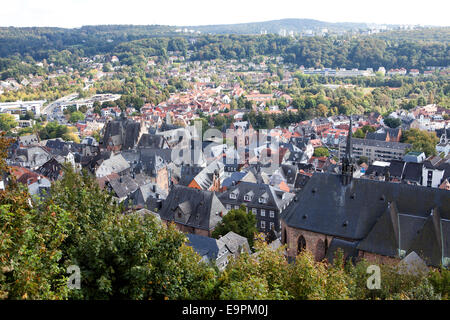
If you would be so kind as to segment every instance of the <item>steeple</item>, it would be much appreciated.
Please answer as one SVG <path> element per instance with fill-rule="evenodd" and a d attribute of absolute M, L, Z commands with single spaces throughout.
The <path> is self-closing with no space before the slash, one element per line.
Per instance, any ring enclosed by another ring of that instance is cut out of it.
<path fill-rule="evenodd" d="M 350 160 L 352 157 L 352 117 L 350 116 L 349 130 L 348 132 L 346 144 L 346 152 L 345 156 Z"/>
<path fill-rule="evenodd" d="M 346 144 L 346 149 L 344 157 L 342 159 L 341 176 L 342 174 L 342 184 L 344 185 L 348 185 L 351 181 L 353 177 L 354 168 L 352 154 L 352 119 L 350 115 L 350 121 Z"/>

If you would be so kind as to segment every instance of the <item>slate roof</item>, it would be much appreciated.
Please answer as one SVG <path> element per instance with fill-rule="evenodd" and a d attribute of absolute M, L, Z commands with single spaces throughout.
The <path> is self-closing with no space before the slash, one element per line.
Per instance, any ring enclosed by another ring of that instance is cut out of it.
<path fill-rule="evenodd" d="M 112 189 L 118 198 L 125 198 L 131 193 L 137 190 L 139 186 L 138 185 L 129 175 L 125 175 L 125 176 L 114 179 L 109 181 L 109 184 Z"/>
<path fill-rule="evenodd" d="M 404 150 L 407 148 L 412 147 L 410 146 L 412 145 L 398 142 L 390 142 L 382 141 L 371 139 L 366 139 L 352 138 L 352 140 L 353 146 L 357 145 L 361 145 L 372 146 L 381 147 L 391 149 Z"/>
<path fill-rule="evenodd" d="M 181 168 L 180 179 L 179 184 L 184 186 L 188 186 L 192 181 L 197 174 L 201 172 L 204 168 L 204 167 L 193 165 L 182 165 Z"/>
<path fill-rule="evenodd" d="M 33 145 L 37 145 L 39 143 L 39 139 L 38 138 L 35 134 L 33 134 L 29 135 L 21 136 L 17 139 L 19 140 L 19 144 L 25 146 Z"/>
<path fill-rule="evenodd" d="M 50 153 L 43 147 L 39 146 L 31 146 L 29 147 L 19 148 L 15 150 L 13 157 L 7 160 L 9 163 L 14 165 L 17 164 L 27 167 L 37 167 L 42 165 L 50 159 L 51 157 Z"/>
<path fill-rule="evenodd" d="M 218 178 L 223 175 L 224 171 L 224 166 L 222 162 L 218 160 L 215 160 L 197 174 L 194 178 L 195 182 L 204 190 L 208 190 L 211 186 L 213 184 L 214 174 Z"/>
<path fill-rule="evenodd" d="M 244 182 L 240 182 L 239 184 L 231 187 L 219 196 L 220 200 L 224 203 L 236 205 L 245 204 L 248 206 L 282 210 L 294 198 L 294 194 L 281 191 L 276 189 L 270 185 L 264 184 Z M 236 199 L 230 199 L 230 193 L 234 193 L 236 195 Z M 251 195 L 251 200 L 249 201 L 244 199 L 246 195 Z M 259 198 L 263 198 L 267 199 L 265 203 L 260 203 Z"/>
<path fill-rule="evenodd" d="M 225 178 L 223 182 L 222 183 L 222 187 L 226 187 L 227 188 L 233 185 L 233 183 L 237 183 L 248 174 L 245 172 L 233 172 L 230 177 Z"/>
<path fill-rule="evenodd" d="M 110 187 L 114 192 L 118 198 L 125 198 L 132 193 L 139 189 L 140 187 L 145 185 L 150 182 L 149 177 L 142 174 L 138 174 L 133 176 L 128 174 L 114 179 L 110 179 L 108 183 Z"/>
<path fill-rule="evenodd" d="M 168 147 L 167 142 L 164 136 L 160 135 L 152 134 L 143 134 L 140 139 L 138 145 L 139 148 L 144 147 L 161 149 L 165 147 Z"/>
<path fill-rule="evenodd" d="M 50 139 L 45 142 L 45 146 L 51 149 L 57 149 L 62 150 L 69 147 L 67 143 L 63 140 L 61 138 L 57 138 L 55 139 Z"/>
<path fill-rule="evenodd" d="M 52 181 L 54 181 L 58 179 L 62 176 L 62 172 L 63 168 L 62 164 L 59 162 L 54 158 L 52 158 L 36 170 L 36 172 L 48 178 Z"/>
<path fill-rule="evenodd" d="M 435 228 L 436 222 L 431 223 L 430 213 L 439 214 L 439 219 L 447 229 L 447 221 L 450 217 L 450 191 L 405 184 L 399 184 L 363 179 L 354 179 L 347 186 L 341 185 L 341 176 L 324 173 L 315 173 L 303 190 L 299 192 L 294 200 L 282 214 L 282 220 L 291 227 L 339 237 L 351 241 L 361 241 L 359 249 L 385 255 L 393 256 L 397 248 L 404 250 L 414 251 L 423 257 L 429 257 L 428 262 L 434 265 L 439 265 L 437 255 L 439 248 L 429 239 L 439 239 L 440 231 Z M 449 241 L 450 233 L 442 233 L 445 244 Z"/>
<path fill-rule="evenodd" d="M 384 176 L 386 173 L 388 169 L 387 167 L 383 166 L 379 166 L 371 164 L 372 165 L 369 165 L 365 173 L 365 175 L 371 175 L 380 176 Z"/>
<path fill-rule="evenodd" d="M 287 183 L 291 185 L 295 183 L 296 178 L 298 171 L 298 170 L 297 166 L 292 165 L 282 164 L 281 167 L 282 171 Z"/>
<path fill-rule="evenodd" d="M 193 248 L 199 255 L 203 257 L 207 257 L 209 261 L 214 261 L 218 258 L 219 248 L 218 243 L 216 239 L 205 236 L 193 234 L 187 234 L 189 242 L 187 244 Z"/>
<path fill-rule="evenodd" d="M 110 173 L 119 173 L 131 167 L 130 166 L 129 164 L 120 153 L 116 155 L 110 157 L 110 158 L 103 161 L 97 170 L 97 173 L 103 175 L 102 170 L 102 169 L 105 170 Z"/>
<path fill-rule="evenodd" d="M 224 252 L 224 251 L 235 256 L 240 254 L 240 248 L 243 248 L 245 251 L 250 252 L 250 250 L 247 239 L 231 231 L 225 235 L 218 239 L 216 239 L 200 235 L 192 234 L 187 234 L 188 240 L 189 240 L 187 244 L 193 248 L 199 255 L 206 258 L 211 261 L 216 261 L 219 255 L 220 251 Z"/>
<path fill-rule="evenodd" d="M 221 237 L 220 237 L 219 241 L 223 242 L 229 251 L 233 254 L 239 254 L 239 250 L 242 249 L 247 250 L 245 251 L 250 252 L 250 250 L 247 238 L 240 235 L 231 231 L 228 232 L 228 233 Z"/>
<path fill-rule="evenodd" d="M 326 253 L 325 258 L 328 262 L 333 263 L 335 257 L 339 249 L 341 249 L 346 260 L 348 259 L 352 259 L 357 257 L 358 253 L 357 247 L 358 243 L 357 241 L 348 241 L 341 239 L 337 238 L 333 238 L 330 244 Z"/>
<path fill-rule="evenodd" d="M 168 196 L 161 209 L 160 215 L 162 220 L 173 221 L 188 226 L 205 230 L 212 230 L 222 219 L 220 212 L 223 216 L 227 211 L 218 198 L 215 192 L 206 191 L 187 187 L 179 185 L 174 185 L 170 191 Z M 179 217 L 178 213 L 182 214 Z"/>
<path fill-rule="evenodd" d="M 405 162 L 401 160 L 391 160 L 388 169 L 390 177 L 394 177 L 400 179 L 402 178 L 405 165 Z"/>
<path fill-rule="evenodd" d="M 376 132 L 367 132 L 366 135 L 365 139 L 368 139 L 382 141 L 386 141 L 387 133 L 388 132 L 380 132 L 382 133 Z"/>
<path fill-rule="evenodd" d="M 121 119 L 108 122 L 105 127 L 105 131 L 102 142 L 105 147 L 111 144 L 115 146 L 121 145 L 123 150 L 131 149 L 135 146 L 138 141 L 139 135 L 141 128 L 141 124 L 132 120 L 128 119 Z"/>
<path fill-rule="evenodd" d="M 304 188 L 304 187 L 308 182 L 310 178 L 310 176 L 305 174 L 299 173 L 296 178 L 294 186 L 294 189 L 300 189 Z"/>
<path fill-rule="evenodd" d="M 422 180 L 422 171 L 423 165 L 422 163 L 406 162 L 402 178 L 402 180 L 406 180 L 411 182 L 415 182 L 419 184 L 421 184 Z"/>

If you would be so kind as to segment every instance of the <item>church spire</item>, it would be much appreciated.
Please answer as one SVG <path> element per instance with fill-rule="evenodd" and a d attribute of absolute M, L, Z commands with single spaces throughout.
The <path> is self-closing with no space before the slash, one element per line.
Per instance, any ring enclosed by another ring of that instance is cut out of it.
<path fill-rule="evenodd" d="M 346 155 L 345 155 L 350 161 L 352 157 L 352 118 L 350 115 L 350 121 L 348 133 L 347 137 L 346 148 Z"/>
<path fill-rule="evenodd" d="M 351 181 L 353 177 L 354 168 L 352 154 L 352 119 L 350 115 L 350 121 L 348 134 L 346 144 L 346 149 L 345 154 L 342 159 L 342 166 L 341 171 L 342 181 L 343 185 L 348 185 Z"/>

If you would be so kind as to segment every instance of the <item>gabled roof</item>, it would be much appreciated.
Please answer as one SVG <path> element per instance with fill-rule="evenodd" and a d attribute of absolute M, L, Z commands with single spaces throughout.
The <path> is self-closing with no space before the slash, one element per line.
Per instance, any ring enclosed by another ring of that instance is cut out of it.
<path fill-rule="evenodd" d="M 163 148 L 167 148 L 168 146 L 167 142 L 164 136 L 160 135 L 152 134 L 143 134 L 140 139 L 138 145 L 139 148 L 144 147 L 161 149 Z"/>
<path fill-rule="evenodd" d="M 229 188 L 228 190 L 219 196 L 220 200 L 225 203 L 234 203 L 237 205 L 243 203 L 248 203 L 249 206 L 254 206 L 271 208 L 281 210 L 291 201 L 294 195 L 291 193 L 284 192 L 266 184 L 252 183 L 242 181 L 238 184 Z M 253 192 L 253 196 L 250 201 L 245 200 L 244 196 L 248 194 L 249 192 Z M 258 199 L 263 198 L 267 199 L 267 203 L 260 203 Z M 236 193 L 236 199 L 230 199 L 230 193 Z M 284 198 L 282 197 L 284 194 Z"/>
<path fill-rule="evenodd" d="M 130 168 L 129 164 L 120 153 L 116 155 L 112 156 L 108 159 L 103 161 L 100 166 L 97 170 L 98 173 L 98 169 L 103 168 L 108 171 L 118 173 Z"/>
<path fill-rule="evenodd" d="M 227 211 L 214 192 L 206 191 L 187 187 L 179 185 L 174 185 L 167 198 L 164 202 L 160 213 L 161 219 L 168 221 L 174 221 L 181 224 L 192 227 L 207 230 L 212 230 L 222 218 L 220 214 L 224 215 Z M 177 214 L 181 212 L 181 216 Z"/>
<path fill-rule="evenodd" d="M 193 234 L 187 234 L 189 242 L 187 244 L 193 248 L 199 255 L 203 257 L 207 257 L 208 260 L 213 261 L 217 259 L 219 251 L 219 247 L 216 239 L 205 236 Z"/>
<path fill-rule="evenodd" d="M 405 162 L 401 160 L 391 160 L 390 163 L 389 168 L 388 166 L 389 175 L 396 178 L 401 179 L 403 175 L 405 164 Z"/>
<path fill-rule="evenodd" d="M 422 163 L 406 162 L 403 174 L 402 179 L 405 180 L 418 183 L 420 184 L 422 179 L 422 171 L 423 165 Z"/>
<path fill-rule="evenodd" d="M 211 186 L 213 182 L 214 176 L 215 174 L 218 178 L 223 174 L 224 170 L 224 166 L 222 162 L 218 160 L 215 160 L 197 174 L 193 179 L 197 184 L 199 186 L 204 190 L 208 190 Z"/>
<path fill-rule="evenodd" d="M 36 172 L 48 178 L 52 181 L 56 180 L 62 176 L 62 171 L 63 167 L 61 163 L 56 160 L 55 158 L 51 158 L 50 160 L 45 163 L 40 167 L 36 170 Z"/>
<path fill-rule="evenodd" d="M 357 252 L 358 252 L 357 248 L 358 242 L 356 241 L 348 241 L 341 239 L 337 238 L 333 238 L 326 253 L 325 258 L 326 258 L 328 262 L 333 263 L 335 257 L 339 249 L 342 250 L 343 254 L 346 259 L 350 259 L 356 257 L 357 257 Z"/>
<path fill-rule="evenodd" d="M 450 218 L 450 196 L 448 191 L 405 184 L 397 184 L 365 179 L 353 179 L 350 184 L 343 186 L 341 182 L 341 176 L 327 173 L 315 173 L 306 185 L 304 189 L 297 194 L 297 201 L 293 201 L 284 212 L 282 218 L 287 224 L 292 227 L 345 238 L 359 240 L 363 240 L 375 224 L 380 216 L 385 212 L 389 202 L 395 202 L 399 212 L 405 212 L 417 216 L 427 216 L 433 207 L 441 208 L 443 217 Z"/>
<path fill-rule="evenodd" d="M 281 168 L 287 184 L 294 184 L 295 182 L 298 171 L 298 167 L 293 165 L 282 164 L 281 167 Z"/>
<path fill-rule="evenodd" d="M 365 238 L 361 241 L 357 247 L 360 250 L 371 252 L 388 256 L 396 256 L 399 254 L 400 242 L 399 233 L 400 235 L 399 214 L 394 202 L 389 204 L 385 211 L 385 213 L 380 216 L 373 227 Z"/>
<path fill-rule="evenodd" d="M 365 179 L 353 179 L 349 185 L 342 185 L 340 176 L 324 173 L 315 173 L 303 190 L 297 194 L 296 199 L 288 207 L 282 215 L 282 220 L 291 227 L 339 237 L 353 242 L 361 241 L 357 249 L 388 256 L 398 256 L 398 248 L 408 252 L 415 251 L 429 264 L 436 266 L 440 264 L 443 251 L 445 256 L 449 252 L 445 247 L 450 241 L 450 191 L 405 184 L 390 183 Z"/>
<path fill-rule="evenodd" d="M 230 231 L 225 235 L 220 238 L 219 241 L 223 242 L 227 248 L 232 254 L 239 253 L 238 250 L 241 248 L 246 249 L 249 253 L 249 247 L 247 238 L 244 237 L 237 234 L 232 231 Z"/>
<path fill-rule="evenodd" d="M 445 242 L 448 243 L 449 233 L 445 234 L 445 239 L 448 241 L 442 241 L 444 236 L 441 224 L 441 216 L 438 209 L 432 209 L 430 214 L 425 222 L 422 229 L 418 233 L 417 237 L 412 242 L 411 246 L 408 251 L 408 253 L 415 252 L 429 265 L 439 266 L 442 262 L 443 246 Z"/>

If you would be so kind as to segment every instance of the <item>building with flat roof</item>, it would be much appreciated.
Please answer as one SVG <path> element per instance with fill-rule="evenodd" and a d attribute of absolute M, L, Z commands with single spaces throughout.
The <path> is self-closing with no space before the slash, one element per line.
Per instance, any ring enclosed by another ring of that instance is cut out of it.
<path fill-rule="evenodd" d="M 352 138 L 352 152 L 356 160 L 359 160 L 363 156 L 368 158 L 368 162 L 371 163 L 374 161 L 384 161 L 388 162 L 392 160 L 402 160 L 406 150 L 412 146 L 404 143 L 383 141 L 372 139 L 366 139 Z M 339 146 L 339 157 L 346 153 L 346 144 L 345 139 L 341 139 Z"/>

